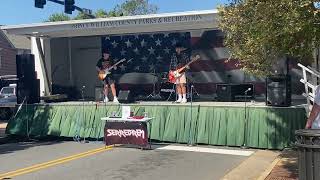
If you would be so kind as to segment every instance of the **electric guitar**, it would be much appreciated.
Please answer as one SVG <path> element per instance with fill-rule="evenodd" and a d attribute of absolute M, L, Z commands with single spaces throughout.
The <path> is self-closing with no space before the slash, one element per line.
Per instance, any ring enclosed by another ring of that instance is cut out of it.
<path fill-rule="evenodd" d="M 111 75 L 111 70 L 118 66 L 119 64 L 127 60 L 124 58 L 118 61 L 118 62 L 113 65 L 109 67 L 99 71 L 98 73 L 98 77 L 100 80 L 104 80 L 110 73 Z M 129 62 L 133 59 L 132 58 L 127 61 Z"/>
<path fill-rule="evenodd" d="M 196 57 L 191 58 L 192 60 L 186 64 L 186 65 L 182 67 L 177 69 L 178 70 L 170 70 L 168 74 L 168 78 L 170 83 L 175 83 L 177 78 L 181 76 L 181 72 L 188 66 L 192 63 L 200 59 L 200 56 L 198 55 L 194 56 Z"/>

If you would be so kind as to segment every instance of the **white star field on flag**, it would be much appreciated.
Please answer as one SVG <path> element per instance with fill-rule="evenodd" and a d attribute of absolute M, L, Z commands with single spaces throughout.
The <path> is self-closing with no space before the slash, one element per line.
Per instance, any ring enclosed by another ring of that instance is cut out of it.
<path fill-rule="evenodd" d="M 133 58 L 133 60 L 129 62 L 125 62 L 120 64 L 115 72 L 117 74 L 121 74 L 133 72 L 150 73 L 155 71 L 158 73 L 162 72 L 166 72 L 169 70 L 169 66 L 171 59 L 171 57 L 175 51 L 175 46 L 177 42 L 182 43 L 187 48 L 190 43 L 190 33 L 184 33 L 166 33 L 144 34 L 125 35 L 121 36 L 117 35 L 113 36 L 108 36 L 102 37 L 102 49 L 108 49 L 111 53 L 111 58 L 116 62 L 124 58 L 128 60 L 129 59 Z"/>

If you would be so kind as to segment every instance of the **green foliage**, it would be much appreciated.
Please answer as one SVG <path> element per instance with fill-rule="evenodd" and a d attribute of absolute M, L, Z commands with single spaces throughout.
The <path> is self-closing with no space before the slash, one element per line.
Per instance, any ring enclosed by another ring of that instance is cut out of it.
<path fill-rule="evenodd" d="M 98 18 L 103 18 L 108 17 L 108 15 L 107 11 L 106 11 L 102 9 L 98 9 L 95 13 L 95 17 Z"/>
<path fill-rule="evenodd" d="M 301 62 L 312 61 L 312 55 L 314 48 L 319 46 L 320 42 L 319 14 L 319 10 L 314 7 L 312 0 L 234 0 L 227 5 L 218 8 L 220 17 L 219 22 L 219 26 L 226 34 L 225 45 L 229 48 L 233 58 L 239 59 L 240 66 L 247 72 L 257 75 L 265 75 L 269 73 L 272 65 L 283 56 L 292 57 Z"/>
<path fill-rule="evenodd" d="M 88 19 L 94 19 L 92 17 L 84 13 L 80 12 L 77 14 L 78 15 L 73 18 L 75 20 Z"/>
<path fill-rule="evenodd" d="M 128 16 L 135 15 L 152 14 L 157 12 L 158 11 L 158 7 L 154 5 L 150 4 L 149 4 L 148 0 L 127 0 L 127 1 L 120 5 L 117 5 L 110 13 L 113 15 L 123 15 Z"/>
<path fill-rule="evenodd" d="M 55 14 L 50 15 L 47 21 L 48 22 L 65 21 L 67 21 L 71 19 L 69 16 L 63 13 L 53 13 Z"/>
<path fill-rule="evenodd" d="M 158 11 L 158 7 L 155 5 L 149 4 L 148 0 L 128 0 L 123 3 L 124 4 L 117 5 L 111 10 L 108 12 L 102 9 L 98 9 L 94 14 L 96 18 L 115 17 L 126 15 L 138 15 L 155 13 Z M 47 21 L 51 22 L 58 21 L 63 21 L 70 20 L 72 19 L 68 16 L 62 13 L 56 13 L 51 15 Z M 91 19 L 93 18 L 83 13 L 79 12 L 73 19 L 75 20 L 86 19 Z"/>

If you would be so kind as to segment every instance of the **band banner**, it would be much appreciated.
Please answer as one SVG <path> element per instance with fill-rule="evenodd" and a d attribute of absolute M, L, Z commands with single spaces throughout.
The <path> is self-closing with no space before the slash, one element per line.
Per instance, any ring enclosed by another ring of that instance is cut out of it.
<path fill-rule="evenodd" d="M 146 147 L 148 144 L 148 135 L 147 126 L 146 122 L 106 122 L 105 129 L 105 141 L 106 145 L 121 144 L 130 144 L 142 146 Z"/>

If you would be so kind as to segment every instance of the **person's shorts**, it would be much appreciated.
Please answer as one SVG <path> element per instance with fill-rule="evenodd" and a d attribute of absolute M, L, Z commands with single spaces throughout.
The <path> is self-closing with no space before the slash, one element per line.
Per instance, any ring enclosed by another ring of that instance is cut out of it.
<path fill-rule="evenodd" d="M 115 81 L 112 77 L 106 77 L 103 81 L 106 86 L 106 84 L 110 85 L 116 82 Z"/>
<path fill-rule="evenodd" d="M 186 77 L 185 73 L 182 73 L 180 77 L 176 78 L 176 80 L 175 84 L 186 84 Z"/>

